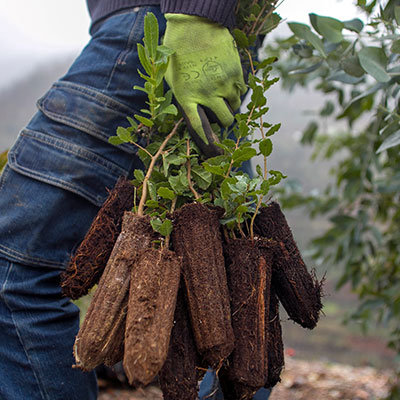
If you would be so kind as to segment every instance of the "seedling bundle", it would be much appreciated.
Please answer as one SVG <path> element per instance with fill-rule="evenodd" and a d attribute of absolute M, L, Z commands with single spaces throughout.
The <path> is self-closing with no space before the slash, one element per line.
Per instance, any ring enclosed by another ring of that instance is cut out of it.
<path fill-rule="evenodd" d="M 243 29 L 235 32 L 235 38 L 250 67 L 248 82 L 252 95 L 246 111 L 236 115 L 236 125 L 229 137 L 226 131 L 218 145 L 222 154 L 207 160 L 191 139 L 172 101 L 172 92 L 163 93 L 163 79 L 171 51 L 158 43 L 158 24 L 153 14 L 146 15 L 144 45 L 138 44 L 138 50 L 143 70 L 139 72 L 146 82 L 142 90 L 148 94 L 148 108 L 128 120 L 130 126 L 120 128 L 110 141 L 116 145 L 126 142 L 135 144 L 146 171 L 136 170 L 132 181 L 121 178 L 101 210 L 62 278 L 63 293 L 74 299 L 86 294 L 97 281 L 98 285 L 74 346 L 76 366 L 88 371 L 102 363 L 111 366 L 122 360 L 130 384 L 147 386 L 158 374 L 165 400 L 197 399 L 197 383 L 208 366 L 217 371 L 226 399 L 250 399 L 261 386 L 271 387 L 277 383 L 284 364 L 282 336 L 279 315 L 279 298 L 290 318 L 304 327 L 312 329 L 317 323 L 321 307 L 321 284 L 307 271 L 286 220 L 277 203 L 264 203 L 271 188 L 283 178 L 282 172 L 267 169 L 267 159 L 272 151 L 271 137 L 280 127 L 262 121 L 268 110 L 264 93 L 276 80 L 269 78 L 271 59 L 255 63 L 249 50 L 260 32 L 258 26 L 269 25 L 274 3 L 250 1 L 246 10 L 247 18 L 241 8 L 237 10 Z M 256 176 L 252 177 L 242 171 L 243 164 L 256 156 L 262 156 L 262 166 L 256 166 Z M 252 135 L 257 129 L 262 133 L 259 140 Z"/>

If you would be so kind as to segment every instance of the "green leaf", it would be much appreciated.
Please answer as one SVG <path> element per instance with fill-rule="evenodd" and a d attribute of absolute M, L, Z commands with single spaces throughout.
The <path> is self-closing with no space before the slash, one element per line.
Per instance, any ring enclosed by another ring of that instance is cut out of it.
<path fill-rule="evenodd" d="M 355 32 L 360 33 L 364 27 L 364 24 L 360 19 L 356 18 L 351 20 L 346 21 L 342 22 L 344 23 L 344 29 L 350 30 Z"/>
<path fill-rule="evenodd" d="M 134 171 L 134 175 L 136 179 L 137 179 L 139 183 L 142 183 L 144 180 L 144 172 L 142 170 L 136 169 Z"/>
<path fill-rule="evenodd" d="M 266 103 L 266 98 L 264 95 L 264 91 L 263 87 L 259 86 L 257 86 L 253 88 L 253 92 L 251 98 L 251 100 L 254 106 L 258 108 L 264 106 Z"/>
<path fill-rule="evenodd" d="M 157 19 L 153 13 L 150 12 L 146 14 L 144 21 L 144 39 L 143 39 L 145 46 L 150 58 L 154 60 L 156 59 L 156 55 L 157 51 L 159 35 L 159 27 Z"/>
<path fill-rule="evenodd" d="M 148 181 L 147 184 L 148 190 L 151 200 L 157 201 L 157 194 L 156 187 L 154 183 Z"/>
<path fill-rule="evenodd" d="M 148 59 L 146 54 L 145 49 L 142 44 L 138 43 L 137 46 L 138 53 L 139 59 L 140 62 L 147 74 L 150 75 L 152 74 L 152 70 L 151 65 Z"/>
<path fill-rule="evenodd" d="M 166 63 L 164 64 L 158 64 L 157 67 L 155 77 L 155 82 L 156 80 L 155 86 L 158 87 L 160 86 L 163 81 L 164 77 L 168 67 L 168 64 Z"/>
<path fill-rule="evenodd" d="M 281 180 L 286 178 L 288 176 L 283 175 L 282 172 L 274 170 L 269 170 L 269 174 L 272 175 L 268 180 L 268 181 L 270 185 L 274 185 L 278 184 Z"/>
<path fill-rule="evenodd" d="M 378 147 L 377 153 L 380 153 L 390 148 L 400 145 L 400 130 L 399 130 L 393 134 L 386 139 L 384 141 L 379 148 Z"/>
<path fill-rule="evenodd" d="M 127 129 L 122 127 L 118 127 L 117 130 L 117 135 L 120 140 L 125 143 L 129 143 L 131 140 L 132 139 L 131 134 Z"/>
<path fill-rule="evenodd" d="M 167 219 L 165 219 L 161 225 L 158 232 L 163 236 L 167 237 L 168 236 L 170 235 L 173 229 L 173 225 L 171 220 Z"/>
<path fill-rule="evenodd" d="M 264 139 L 259 143 L 259 147 L 261 154 L 265 157 L 267 157 L 272 153 L 273 147 L 272 141 L 269 139 Z"/>
<path fill-rule="evenodd" d="M 157 201 L 151 200 L 147 200 L 145 204 L 146 207 L 151 208 L 159 208 L 159 202 Z"/>
<path fill-rule="evenodd" d="M 178 111 L 175 105 L 171 104 L 165 108 L 161 110 L 158 114 L 159 115 L 165 114 L 174 115 L 176 116 L 178 113 Z"/>
<path fill-rule="evenodd" d="M 339 61 L 339 64 L 342 69 L 348 74 L 355 77 L 362 77 L 364 74 L 364 70 L 361 66 L 359 59 L 357 56 L 351 56 L 343 59 Z"/>
<path fill-rule="evenodd" d="M 187 178 L 182 171 L 177 175 L 168 177 L 168 181 L 171 187 L 176 194 L 181 195 L 186 191 L 188 190 L 188 183 Z"/>
<path fill-rule="evenodd" d="M 196 166 L 192 166 L 191 170 L 193 179 L 196 183 L 201 189 L 206 190 L 208 189 L 212 182 L 212 174 L 208 171 L 201 167 L 202 166 L 194 165 Z"/>
<path fill-rule="evenodd" d="M 127 117 L 127 119 L 129 122 L 132 128 L 136 131 L 138 128 L 138 124 L 135 122 L 133 118 L 129 117 Z"/>
<path fill-rule="evenodd" d="M 166 187 L 159 187 L 157 192 L 158 196 L 164 199 L 171 200 L 173 200 L 176 196 L 174 192 L 168 188 Z"/>
<path fill-rule="evenodd" d="M 395 41 L 392 44 L 391 48 L 391 52 L 398 54 L 400 54 L 400 39 Z"/>
<path fill-rule="evenodd" d="M 274 135 L 280 128 L 281 126 L 281 123 L 279 123 L 274 125 L 265 133 L 266 138 L 267 137 Z"/>
<path fill-rule="evenodd" d="M 334 72 L 324 79 L 328 81 L 332 81 L 341 82 L 347 84 L 355 85 L 363 81 L 363 79 L 359 77 L 359 78 L 350 75 L 343 71 L 338 71 Z"/>
<path fill-rule="evenodd" d="M 355 103 L 360 100 L 377 92 L 385 87 L 385 84 L 383 83 L 377 83 L 377 84 L 367 90 L 363 91 L 362 93 L 357 96 L 353 97 L 350 101 L 344 108 L 344 112 L 345 112 Z"/>
<path fill-rule="evenodd" d="M 175 154 L 171 154 L 166 157 L 167 162 L 170 164 L 178 166 L 184 164 L 187 160 L 188 159 L 184 156 L 182 156 Z"/>
<path fill-rule="evenodd" d="M 320 68 L 323 64 L 323 61 L 320 61 L 316 63 L 311 65 L 311 66 L 304 68 L 302 67 L 298 69 L 292 70 L 289 73 L 290 76 L 300 74 L 307 74 L 315 71 Z"/>
<path fill-rule="evenodd" d="M 162 222 L 160 218 L 155 218 L 150 220 L 150 223 L 152 227 L 155 232 L 159 232 L 159 230 L 162 224 Z"/>
<path fill-rule="evenodd" d="M 257 153 L 256 149 L 250 147 L 247 147 L 243 148 L 236 149 L 232 156 L 233 161 L 234 161 L 236 165 L 238 163 L 242 163 L 249 160 L 257 155 Z"/>
<path fill-rule="evenodd" d="M 249 43 L 248 38 L 244 32 L 238 29 L 234 29 L 233 31 L 233 35 L 237 45 L 239 48 L 246 49 L 249 47 Z"/>
<path fill-rule="evenodd" d="M 303 43 L 298 43 L 292 46 L 293 50 L 296 55 L 302 58 L 308 58 L 312 57 L 313 53 L 313 49 L 310 46 Z"/>
<path fill-rule="evenodd" d="M 170 235 L 173 229 L 173 225 L 171 220 L 167 219 L 166 218 L 163 222 L 159 217 L 151 219 L 150 223 L 154 231 L 159 233 L 163 236 L 166 237 Z"/>
<path fill-rule="evenodd" d="M 334 111 L 334 105 L 331 101 L 327 101 L 322 109 L 320 110 L 319 115 L 325 117 L 330 116 Z"/>
<path fill-rule="evenodd" d="M 243 205 L 238 206 L 236 210 L 236 213 L 239 214 L 243 214 L 247 212 L 248 212 L 248 207 L 242 204 Z"/>
<path fill-rule="evenodd" d="M 385 53 L 383 49 L 378 47 L 364 47 L 358 54 L 359 60 L 361 65 L 364 70 L 372 76 L 379 82 L 387 82 L 391 79 L 386 70 L 387 65 L 388 61 Z"/>
<path fill-rule="evenodd" d="M 343 214 L 339 215 L 336 215 L 330 218 L 330 221 L 336 225 L 344 229 L 346 229 L 355 224 L 357 221 L 356 219 L 350 216 Z"/>
<path fill-rule="evenodd" d="M 394 10 L 395 19 L 398 25 L 400 26 L 400 5 L 395 5 Z"/>
<path fill-rule="evenodd" d="M 267 195 L 269 191 L 270 187 L 269 181 L 267 180 L 266 180 L 261 183 L 260 188 L 262 192 L 263 196 Z"/>
<path fill-rule="evenodd" d="M 135 118 L 139 121 L 144 125 L 148 127 L 152 127 L 154 124 L 155 123 L 151 120 L 142 116 L 135 114 Z"/>
<path fill-rule="evenodd" d="M 124 143 L 126 143 L 117 136 L 111 136 L 110 138 L 109 136 L 108 142 L 113 145 L 119 145 Z"/>
<path fill-rule="evenodd" d="M 157 48 L 158 52 L 160 52 L 163 56 L 168 57 L 175 53 L 175 50 L 172 49 L 164 45 L 159 45 Z"/>
<path fill-rule="evenodd" d="M 148 91 L 144 88 L 136 85 L 132 88 L 135 90 L 138 90 L 143 92 L 147 94 L 148 94 Z"/>
<path fill-rule="evenodd" d="M 293 22 L 294 23 L 288 23 L 289 27 L 292 31 L 298 38 L 303 39 L 307 41 L 317 50 L 318 50 L 323 57 L 326 58 L 326 54 L 324 50 L 323 42 L 322 41 L 316 34 L 312 32 L 309 26 L 301 23 L 297 23 Z"/>
<path fill-rule="evenodd" d="M 214 175 L 225 176 L 226 172 L 226 167 L 224 166 L 216 165 L 212 165 L 206 162 L 205 161 L 202 165 L 204 166 L 205 170 L 209 172 Z"/>
<path fill-rule="evenodd" d="M 221 195 L 222 199 L 227 200 L 229 199 L 232 193 L 231 185 L 236 183 L 237 182 L 235 178 L 234 177 L 230 177 L 225 179 L 224 180 L 221 184 Z"/>
<path fill-rule="evenodd" d="M 334 18 L 322 16 L 312 13 L 309 14 L 310 20 L 315 30 L 320 34 L 327 40 L 332 43 L 340 43 L 343 39 L 342 30 L 344 27 L 344 23 Z"/>

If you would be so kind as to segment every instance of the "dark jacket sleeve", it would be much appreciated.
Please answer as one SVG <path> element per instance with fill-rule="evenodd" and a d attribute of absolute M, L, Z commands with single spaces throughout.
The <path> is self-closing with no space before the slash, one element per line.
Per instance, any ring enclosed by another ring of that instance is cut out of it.
<path fill-rule="evenodd" d="M 219 23 L 230 28 L 234 27 L 235 21 L 235 7 L 237 3 L 237 0 L 161 0 L 161 11 L 164 13 L 174 13 L 195 15 L 205 17 L 211 20 Z"/>

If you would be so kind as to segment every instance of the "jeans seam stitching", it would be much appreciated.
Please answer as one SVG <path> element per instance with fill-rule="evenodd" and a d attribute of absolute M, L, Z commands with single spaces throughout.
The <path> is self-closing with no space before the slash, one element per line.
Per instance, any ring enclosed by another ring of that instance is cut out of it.
<path fill-rule="evenodd" d="M 96 104 L 107 108 L 114 111 L 118 112 L 122 114 L 129 113 L 135 110 L 129 107 L 112 97 L 102 92 L 95 88 L 88 87 L 68 82 L 60 81 L 53 84 L 53 89 L 66 89 L 77 92 L 92 101 L 95 100 Z M 48 99 L 43 100 L 48 102 Z"/>
<path fill-rule="evenodd" d="M 118 64 L 123 60 L 122 56 L 126 53 L 132 51 L 133 46 L 131 42 L 134 35 L 134 32 L 136 32 L 136 27 L 139 23 L 139 17 L 143 9 L 140 9 L 136 14 L 135 20 L 132 25 L 125 45 L 125 49 L 119 53 L 119 54 L 114 65 L 105 89 L 106 91 L 110 88 L 111 82 Z"/>
<path fill-rule="evenodd" d="M 9 163 L 7 163 L 3 170 L 3 171 L 0 177 L 0 191 L 2 190 L 5 184 L 6 179 L 8 176 L 10 172 L 10 168 L 8 164 Z"/>
<path fill-rule="evenodd" d="M 94 195 L 81 187 L 82 186 L 72 184 L 58 178 L 54 177 L 50 177 L 37 171 L 32 172 L 32 170 L 24 167 L 17 164 L 16 166 L 12 167 L 17 173 L 19 172 L 24 174 L 24 175 L 34 179 L 40 178 L 41 181 L 50 184 L 56 184 L 56 186 L 61 188 L 66 189 L 74 193 L 82 196 L 92 202 L 98 205 L 103 202 L 103 200 L 107 195 Z"/>
<path fill-rule="evenodd" d="M 5 289 L 9 276 L 11 273 L 12 268 L 14 264 L 11 262 L 9 262 L 9 269 L 4 280 L 3 288 L 3 300 L 5 305 L 9 312 L 16 332 L 20 343 L 23 349 L 25 355 L 30 365 L 31 371 L 40 390 L 42 398 L 49 400 L 49 397 L 46 391 L 41 382 L 41 381 L 33 367 L 32 361 L 26 348 L 19 329 L 15 320 L 12 309 L 8 303 L 5 293 Z"/>
<path fill-rule="evenodd" d="M 0 244 L 0 252 L 1 252 L 7 256 L 10 256 L 19 261 L 16 262 L 22 262 L 20 263 L 28 262 L 40 265 L 47 267 L 56 267 L 65 268 L 65 263 L 56 263 L 37 257 L 33 257 L 27 256 L 20 252 L 14 249 L 8 247 L 2 244 Z"/>
<path fill-rule="evenodd" d="M 96 163 L 98 165 L 104 167 L 108 170 L 120 174 L 126 172 L 125 170 L 121 168 L 116 165 L 112 165 L 111 162 L 104 160 L 100 157 L 95 154 L 90 152 L 82 147 L 73 144 L 58 138 L 46 140 L 46 139 L 38 137 L 34 135 L 30 135 L 29 132 L 37 133 L 41 134 L 41 132 L 34 131 L 30 130 L 26 130 L 20 135 L 23 136 L 33 138 L 38 141 L 42 143 L 51 145 L 57 149 L 62 150 L 66 152 L 71 153 L 82 158 L 87 161 Z M 73 149 L 72 146 L 75 146 L 83 151 L 88 153 L 93 154 L 93 158 L 81 153 L 78 151 Z M 106 171 L 104 172 L 113 179 L 116 176 L 110 172 Z M 56 143 L 57 141 L 66 145 L 62 146 Z"/>
<path fill-rule="evenodd" d="M 71 117 L 69 117 L 46 110 L 45 110 L 44 114 L 51 117 L 55 120 L 59 122 L 69 124 L 75 128 L 80 129 L 95 137 L 97 137 L 103 140 L 106 139 L 107 143 L 109 137 L 97 126 L 88 122 L 84 123 Z M 134 145 L 129 144 L 125 143 L 120 147 L 123 149 L 130 149 L 132 153 L 136 153 Z"/>

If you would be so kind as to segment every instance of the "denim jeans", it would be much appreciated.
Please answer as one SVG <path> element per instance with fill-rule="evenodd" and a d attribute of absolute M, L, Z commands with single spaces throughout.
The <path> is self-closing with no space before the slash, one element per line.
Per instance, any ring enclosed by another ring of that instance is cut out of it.
<path fill-rule="evenodd" d="M 71 255 L 84 236 L 99 209 L 120 175 L 128 176 L 133 169 L 141 166 L 134 145 L 112 146 L 107 141 L 109 136 L 115 135 L 116 127 L 129 125 L 126 116 L 132 116 L 143 107 L 146 99 L 143 93 L 132 89 L 134 85 L 144 85 L 137 72 L 138 65 L 137 44 L 142 40 L 144 15 L 150 10 L 158 16 L 161 33 L 165 28 L 165 21 L 158 7 L 142 7 L 112 16 L 98 25 L 89 43 L 67 72 L 38 102 L 38 112 L 20 133 L 14 146 L 10 149 L 8 163 L 0 180 L 0 400 L 91 400 L 97 397 L 96 375 L 71 368 L 74 362 L 72 353 L 73 343 L 79 327 L 79 309 L 60 294 L 59 274 L 69 261 Z"/>
<path fill-rule="evenodd" d="M 137 43 L 142 41 L 144 17 L 149 10 L 157 16 L 161 35 L 165 30 L 165 20 L 158 7 L 136 7 L 112 16 L 96 26 L 91 40 L 67 72 L 38 102 L 38 112 L 21 132 L 9 153 L 8 163 L 0 178 L 0 377 L 0 399 L 5 400 L 92 400 L 98 396 L 95 373 L 84 373 L 71 367 L 73 363 L 72 348 L 79 324 L 79 309 L 60 294 L 59 275 L 86 233 L 93 219 L 120 175 L 128 176 L 141 165 L 133 145 L 125 144 L 117 147 L 108 144 L 108 138 L 114 135 L 118 126 L 129 126 L 125 116 L 132 116 L 144 107 L 146 99 L 144 92 L 132 90 L 134 85 L 142 86 L 143 82 L 136 71 L 140 66 L 137 51 Z M 209 374 L 201 389 L 204 394 L 210 387 L 207 382 L 215 383 L 214 374 Z"/>

